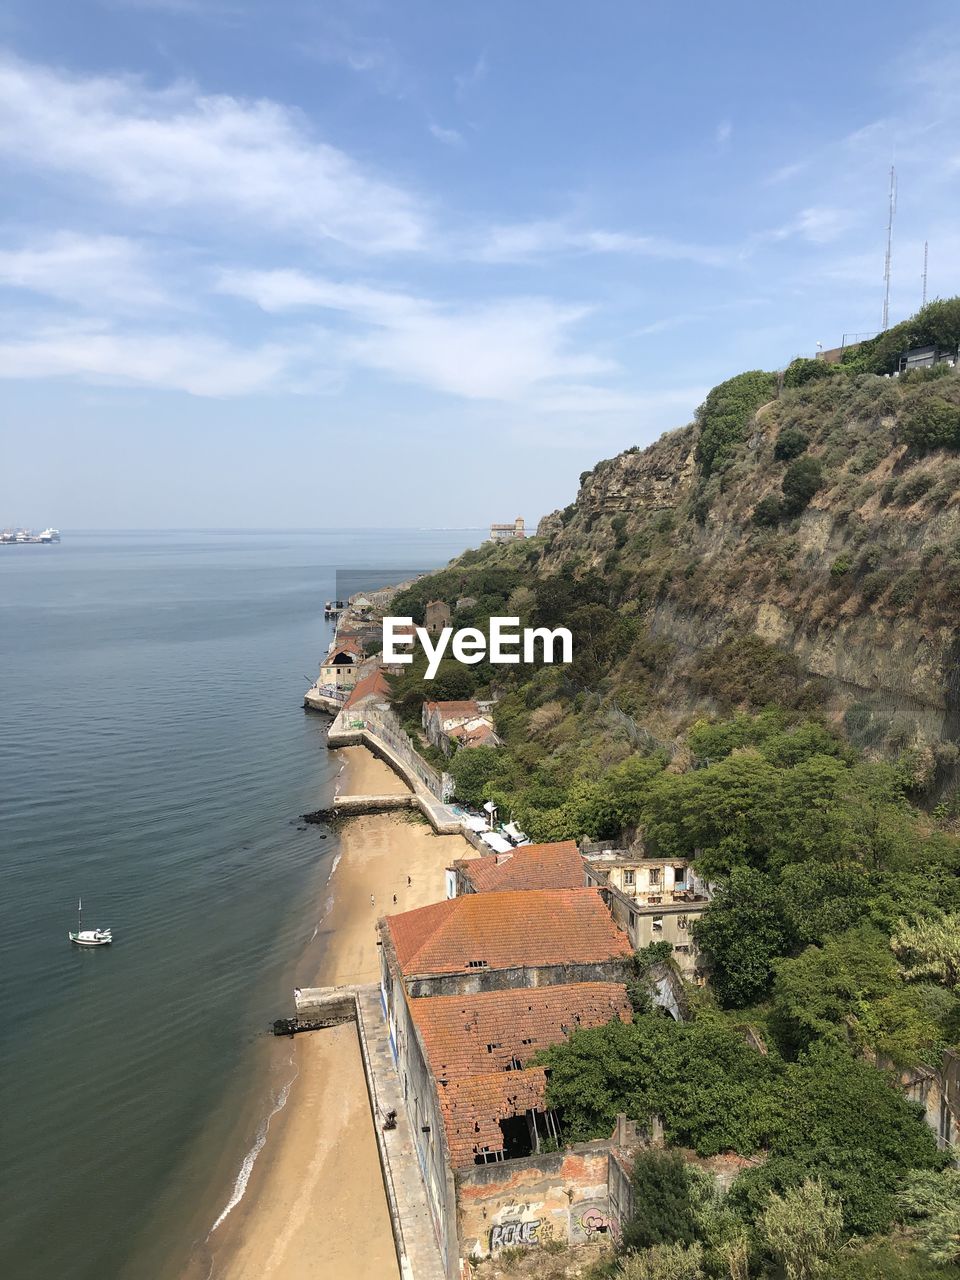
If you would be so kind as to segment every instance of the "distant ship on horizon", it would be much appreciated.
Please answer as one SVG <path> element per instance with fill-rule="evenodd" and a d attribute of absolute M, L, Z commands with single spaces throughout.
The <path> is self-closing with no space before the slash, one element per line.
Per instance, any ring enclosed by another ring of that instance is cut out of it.
<path fill-rule="evenodd" d="M 7 529 L 0 533 L 0 544 L 10 545 L 25 544 L 46 544 L 59 543 L 61 539 L 59 529 L 49 528 L 37 533 L 22 528 L 20 529 Z"/>

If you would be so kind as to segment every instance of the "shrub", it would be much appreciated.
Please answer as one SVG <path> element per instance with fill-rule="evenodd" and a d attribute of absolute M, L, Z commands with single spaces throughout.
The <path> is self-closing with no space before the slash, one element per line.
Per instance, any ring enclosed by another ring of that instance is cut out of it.
<path fill-rule="evenodd" d="M 778 524 L 783 514 L 783 507 L 782 500 L 775 495 L 768 495 L 760 500 L 755 506 L 752 517 L 754 523 L 766 527 Z"/>
<path fill-rule="evenodd" d="M 934 476 L 928 472 L 912 472 L 903 478 L 896 488 L 894 498 L 898 505 L 904 506 L 911 505 L 926 493 L 934 484 Z"/>
<path fill-rule="evenodd" d="M 849 555 L 841 554 L 833 561 L 830 571 L 832 577 L 837 578 L 841 577 L 849 572 L 852 566 Z"/>
<path fill-rule="evenodd" d="M 734 446 L 742 440 L 747 425 L 759 407 L 773 398 L 776 386 L 776 375 L 758 370 L 743 373 L 720 384 L 712 389 L 696 412 L 699 434 L 696 449 L 696 459 L 704 475 L 709 476 L 728 457 Z"/>
<path fill-rule="evenodd" d="M 780 461 L 789 461 L 805 452 L 809 445 L 809 437 L 801 429 L 794 427 L 785 427 L 779 432 L 774 449 L 774 458 Z"/>
<path fill-rule="evenodd" d="M 784 373 L 783 384 L 785 388 L 796 388 L 811 382 L 824 380 L 836 375 L 840 370 L 837 366 L 829 364 L 822 360 L 797 357 L 790 363 Z"/>
<path fill-rule="evenodd" d="M 921 453 L 940 448 L 960 448 L 960 408 L 939 395 L 932 395 L 919 389 L 904 397 L 904 404 L 900 419 L 900 433 L 903 440 Z"/>
<path fill-rule="evenodd" d="M 758 1225 L 766 1244 L 782 1264 L 787 1280 L 815 1280 L 826 1273 L 831 1259 L 839 1243 L 842 1221 L 842 1212 L 836 1197 L 825 1190 L 817 1179 L 805 1179 L 800 1185 L 789 1189 L 782 1195 L 772 1194 Z"/>
<path fill-rule="evenodd" d="M 655 1245 L 672 1244 L 690 1245 L 697 1239 L 697 1224 L 691 1196 L 690 1177 L 682 1157 L 676 1152 L 649 1150 L 638 1153 L 631 1177 L 636 1209 L 633 1216 L 623 1225 L 621 1246 L 624 1251 L 647 1249 Z"/>
<path fill-rule="evenodd" d="M 796 514 L 803 510 L 822 483 L 822 466 L 818 459 L 805 454 L 789 464 L 783 479 L 782 488 L 784 496 L 783 509 L 788 514 Z"/>

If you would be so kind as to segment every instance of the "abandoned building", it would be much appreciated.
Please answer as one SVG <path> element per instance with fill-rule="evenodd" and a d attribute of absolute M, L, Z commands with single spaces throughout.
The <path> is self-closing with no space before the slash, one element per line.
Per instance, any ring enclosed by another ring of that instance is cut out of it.
<path fill-rule="evenodd" d="M 584 855 L 585 882 L 599 889 L 614 919 L 627 933 L 634 948 L 638 950 L 660 941 L 672 945 L 674 960 L 684 978 L 692 979 L 698 976 L 698 955 L 691 928 L 709 906 L 710 894 L 707 884 L 696 875 L 690 862 L 682 859 L 648 858 L 628 850 L 607 850 Z"/>
<path fill-rule="evenodd" d="M 467 860 L 459 860 L 447 869 L 448 883 L 453 889 L 448 896 L 509 890 L 568 889 L 586 887 L 584 864 L 575 841 L 558 842 L 526 845 L 511 850 Z"/>
<path fill-rule="evenodd" d="M 459 748 L 471 748 L 477 746 L 500 746 L 500 741 L 495 732 L 492 719 L 489 714 L 491 703 L 479 703 L 474 700 L 424 702 L 421 714 L 421 723 L 429 742 L 449 757 Z"/>
<path fill-rule="evenodd" d="M 614 923 L 595 888 L 472 893 L 380 920 L 381 997 L 430 1208 L 447 1276 L 458 1277 L 460 1260 L 478 1246 L 462 1236 L 461 1197 L 472 1197 L 482 1215 L 512 1201 L 510 1168 L 519 1161 L 528 1177 L 537 1170 L 525 1162 L 545 1159 L 559 1164 L 573 1156 L 555 1153 L 562 1140 L 561 1120 L 546 1106 L 546 1078 L 542 1068 L 527 1065 L 537 1051 L 564 1038 L 573 1030 L 631 1017 L 624 981 L 632 969 L 630 942 Z M 600 1163 L 589 1177 L 599 1179 Z M 545 1143 L 553 1154 L 540 1154 Z"/>
<path fill-rule="evenodd" d="M 451 609 L 443 600 L 434 600 L 427 603 L 424 610 L 424 627 L 431 636 L 437 636 L 443 628 L 451 625 Z"/>
<path fill-rule="evenodd" d="M 319 685 L 339 689 L 350 689 L 356 684 L 358 667 L 362 660 L 362 650 L 356 642 L 335 643 L 321 664 Z"/>

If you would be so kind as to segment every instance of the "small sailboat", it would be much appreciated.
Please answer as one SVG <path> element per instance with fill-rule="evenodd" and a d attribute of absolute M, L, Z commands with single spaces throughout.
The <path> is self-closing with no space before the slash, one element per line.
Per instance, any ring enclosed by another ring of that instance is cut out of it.
<path fill-rule="evenodd" d="M 82 926 L 82 898 L 78 902 L 78 928 L 76 932 L 71 931 L 68 935 L 71 942 L 81 946 L 100 946 L 112 944 L 112 929 L 90 929 L 84 930 Z"/>

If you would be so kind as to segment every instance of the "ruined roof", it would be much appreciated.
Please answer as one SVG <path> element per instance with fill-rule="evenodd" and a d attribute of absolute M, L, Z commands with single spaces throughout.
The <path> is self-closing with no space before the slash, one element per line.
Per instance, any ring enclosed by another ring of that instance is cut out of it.
<path fill-rule="evenodd" d="M 526 1070 L 493 1072 L 466 1077 L 438 1086 L 438 1095 L 446 1132 L 451 1164 L 454 1169 L 473 1166 L 477 1153 L 484 1148 L 494 1153 L 504 1148 L 504 1137 L 498 1121 L 533 1110 L 545 1110 L 546 1077 L 543 1068 L 531 1068 Z"/>
<path fill-rule="evenodd" d="M 627 936 L 614 923 L 596 888 L 469 894 L 384 918 L 403 975 L 457 973 L 480 969 L 501 969 L 522 966 L 592 963 L 628 957 L 632 950 Z"/>
<path fill-rule="evenodd" d="M 387 697 L 390 691 L 390 687 L 379 666 L 375 671 L 359 680 L 351 692 L 344 705 L 349 707 L 369 696 Z"/>
<path fill-rule="evenodd" d="M 512 853 L 486 856 L 456 864 L 477 893 L 505 890 L 564 889 L 582 888 L 585 882 L 583 862 L 575 841 L 566 841 L 519 846 Z"/>
<path fill-rule="evenodd" d="M 603 1025 L 617 1017 L 629 1023 L 633 1012 L 623 983 L 589 982 L 530 988 L 516 988 L 465 995 L 437 996 L 409 1001 L 410 1011 L 420 1033 L 433 1074 L 439 1082 L 474 1074 L 509 1070 L 516 1060 L 523 1066 L 541 1049 L 560 1042 L 575 1028 Z"/>
<path fill-rule="evenodd" d="M 468 719 L 481 718 L 482 713 L 478 704 L 475 700 L 464 700 L 460 701 L 428 701 L 426 705 L 429 713 L 438 712 L 443 720 L 462 718 Z"/>

